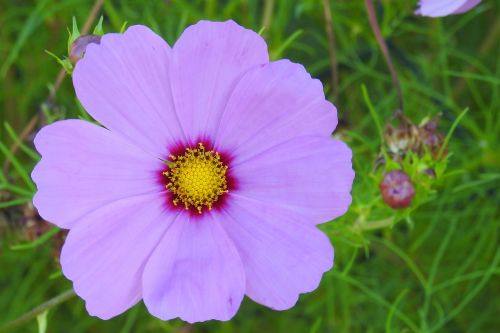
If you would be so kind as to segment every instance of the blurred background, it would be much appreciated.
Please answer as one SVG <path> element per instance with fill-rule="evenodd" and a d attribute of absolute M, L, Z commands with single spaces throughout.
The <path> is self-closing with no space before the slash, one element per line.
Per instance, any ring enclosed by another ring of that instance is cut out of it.
<path fill-rule="evenodd" d="M 486 0 L 466 14 L 435 19 L 415 16 L 416 1 L 373 1 L 374 10 L 399 78 L 404 106 L 402 110 L 396 89 L 369 22 L 364 0 L 276 0 L 110 1 L 52 0 L 26 1 L 0 0 L 0 327 L 9 332 L 377 332 L 500 332 L 500 285 L 499 281 L 500 171 L 500 1 Z M 29 175 L 38 157 L 32 146 L 33 136 L 42 125 L 64 118 L 88 117 L 78 104 L 70 79 L 47 50 L 63 59 L 68 53 L 68 34 L 74 16 L 81 32 L 92 31 L 102 15 L 104 32 L 119 32 L 125 24 L 146 24 L 172 44 L 187 26 L 201 19 L 216 20 L 233 19 L 245 27 L 261 32 L 268 44 L 272 59 L 287 58 L 304 65 L 311 75 L 323 81 L 326 95 L 339 109 L 340 123 L 335 135 L 346 141 L 354 151 L 353 163 L 356 174 L 352 205 L 346 215 L 321 227 L 329 236 L 336 250 L 335 267 L 325 275 L 317 291 L 301 296 L 295 308 L 282 312 L 276 312 L 245 299 L 238 314 L 229 322 L 208 322 L 190 326 L 179 320 L 163 322 L 150 315 L 142 303 L 113 320 L 103 321 L 87 315 L 83 301 L 69 292 L 72 284 L 61 274 L 58 258 L 65 233 L 40 218 L 31 202 L 35 187 Z M 394 209 L 380 186 L 389 171 L 400 170 L 410 178 L 416 194 L 402 208 Z M 26 317 L 20 316 L 50 300 L 54 306 L 44 305 Z"/>

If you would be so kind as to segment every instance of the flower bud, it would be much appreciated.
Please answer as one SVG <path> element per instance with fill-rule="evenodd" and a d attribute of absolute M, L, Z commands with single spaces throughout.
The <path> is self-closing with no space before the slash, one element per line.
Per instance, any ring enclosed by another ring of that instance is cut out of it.
<path fill-rule="evenodd" d="M 384 202 L 394 209 L 406 208 L 410 205 L 415 194 L 415 190 L 410 178 L 406 173 L 400 170 L 395 170 L 397 171 L 392 171 L 385 174 L 383 180 L 380 185 L 380 189 L 383 197 Z"/>
<path fill-rule="evenodd" d="M 100 44 L 101 36 L 93 35 L 80 35 L 71 45 L 69 55 L 70 60 L 73 65 L 82 58 L 88 45 L 92 43 Z"/>
<path fill-rule="evenodd" d="M 437 174 L 436 176 L 436 172 L 435 170 L 431 168 L 426 168 L 428 169 L 423 170 L 423 173 L 432 178 L 436 178 Z"/>

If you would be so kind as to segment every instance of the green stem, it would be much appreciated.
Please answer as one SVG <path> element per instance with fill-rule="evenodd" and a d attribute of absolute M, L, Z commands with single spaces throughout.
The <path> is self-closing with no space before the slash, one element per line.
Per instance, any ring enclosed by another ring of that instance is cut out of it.
<path fill-rule="evenodd" d="M 42 313 L 70 299 L 76 295 L 73 289 L 70 289 L 42 304 L 38 306 L 27 312 L 18 318 L 0 327 L 0 332 L 10 332 L 14 329 L 19 327 L 32 320 Z"/>
<path fill-rule="evenodd" d="M 330 4 L 329 0 L 323 0 L 323 5 L 325 20 L 325 29 L 327 34 L 329 54 L 331 70 L 331 88 L 335 103 L 339 106 L 339 88 L 338 67 L 336 49 L 336 41 L 335 34 L 333 28 L 332 10 Z"/>
<path fill-rule="evenodd" d="M 385 60 L 390 73 L 392 81 L 398 97 L 399 101 L 399 107 L 401 111 L 404 111 L 403 98 L 401 87 L 398 76 L 397 72 L 394 65 L 386 42 L 382 35 L 377 19 L 375 10 L 372 1 L 374 0 L 365 0 L 365 5 L 370 25 L 375 37 L 378 44 L 381 50 Z"/>
<path fill-rule="evenodd" d="M 353 225 L 352 229 L 359 231 L 367 231 L 381 229 L 392 226 L 393 225 L 395 221 L 393 217 L 390 217 L 385 219 L 374 221 L 359 221 Z"/>

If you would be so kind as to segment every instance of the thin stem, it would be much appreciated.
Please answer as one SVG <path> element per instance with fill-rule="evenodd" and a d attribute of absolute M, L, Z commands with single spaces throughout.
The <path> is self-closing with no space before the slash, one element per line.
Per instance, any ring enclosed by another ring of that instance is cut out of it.
<path fill-rule="evenodd" d="M 395 224 L 395 219 L 392 217 L 384 219 L 375 221 L 368 221 L 362 222 L 358 224 L 355 224 L 354 229 L 361 231 L 369 231 L 381 229 L 386 229 L 384 228 L 390 227 Z"/>
<path fill-rule="evenodd" d="M 386 43 L 381 33 L 378 23 L 375 10 L 373 5 L 372 0 L 365 0 L 365 5 L 367 12 L 371 28 L 374 34 L 378 44 L 381 49 L 391 75 L 392 80 L 398 96 L 400 110 L 403 111 L 403 98 L 399 81 L 398 76 L 396 71 Z"/>
<path fill-rule="evenodd" d="M 264 3 L 264 7 L 262 19 L 262 26 L 265 30 L 264 31 L 265 34 L 267 29 L 268 31 L 271 25 L 271 22 L 274 9 L 275 1 L 273 0 L 266 0 Z"/>
<path fill-rule="evenodd" d="M 335 103 L 339 105 L 339 89 L 338 66 L 336 50 L 336 40 L 333 28 L 333 22 L 330 3 L 329 4 L 329 0 L 323 0 L 324 13 L 325 17 L 325 27 L 327 35 L 328 41 L 329 41 L 328 46 L 330 58 L 331 74 L 331 84 Z"/>
<path fill-rule="evenodd" d="M 73 289 L 70 289 L 42 304 L 38 306 L 14 320 L 0 327 L 0 332 L 10 332 L 14 329 L 21 326 L 37 317 L 37 316 L 50 309 L 70 299 L 76 295 Z"/>

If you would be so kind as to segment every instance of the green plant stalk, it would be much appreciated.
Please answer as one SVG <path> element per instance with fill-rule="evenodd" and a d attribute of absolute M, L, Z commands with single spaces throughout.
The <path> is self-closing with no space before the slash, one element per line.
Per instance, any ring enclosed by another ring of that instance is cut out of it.
<path fill-rule="evenodd" d="M 14 329 L 21 326 L 30 321 L 34 319 L 39 315 L 52 308 L 70 299 L 76 295 L 73 289 L 70 289 L 42 304 L 29 311 L 22 315 L 18 318 L 0 327 L 0 332 L 10 332 Z"/>

